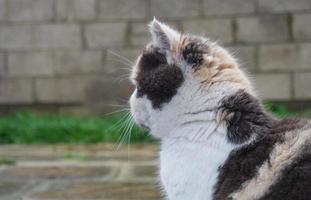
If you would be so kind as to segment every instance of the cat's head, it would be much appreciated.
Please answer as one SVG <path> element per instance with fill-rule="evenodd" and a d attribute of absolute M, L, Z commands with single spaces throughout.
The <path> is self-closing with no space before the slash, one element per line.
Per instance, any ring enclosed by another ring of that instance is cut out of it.
<path fill-rule="evenodd" d="M 245 75 L 239 68 L 238 64 L 231 54 L 220 46 L 206 38 L 195 36 L 182 34 L 174 30 L 168 26 L 154 19 L 150 24 L 150 29 L 152 40 L 145 48 L 142 53 L 138 58 L 135 65 L 132 70 L 131 79 L 136 88 L 130 99 L 131 111 L 132 115 L 136 122 L 142 126 L 150 129 L 152 134 L 157 137 L 164 137 L 169 136 L 171 130 L 189 123 L 204 122 L 217 117 L 213 116 L 213 110 L 217 110 L 222 99 L 242 89 L 252 93 L 252 87 Z"/>

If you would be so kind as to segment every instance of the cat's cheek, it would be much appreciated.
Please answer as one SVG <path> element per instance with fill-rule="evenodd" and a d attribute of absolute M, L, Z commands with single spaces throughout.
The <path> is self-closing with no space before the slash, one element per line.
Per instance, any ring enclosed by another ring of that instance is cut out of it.
<path fill-rule="evenodd" d="M 131 110 L 131 114 L 137 124 L 145 128 L 149 128 L 150 126 L 150 116 L 148 111 L 147 106 L 148 101 L 146 97 L 137 97 L 137 91 L 136 89 L 132 95 L 131 95 L 129 103 L 130 103 Z"/>

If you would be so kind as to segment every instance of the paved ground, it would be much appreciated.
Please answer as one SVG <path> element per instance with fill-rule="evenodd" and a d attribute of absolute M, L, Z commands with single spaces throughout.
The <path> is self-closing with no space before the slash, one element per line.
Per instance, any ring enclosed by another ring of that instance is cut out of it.
<path fill-rule="evenodd" d="M 16 145 L 0 146 L 0 200 L 108 200 L 157 200 L 162 199 L 156 182 L 156 164 L 158 145 L 131 145 L 129 151 L 127 145 L 117 151 L 114 145 L 105 144 L 84 146 L 72 145 L 62 145 L 52 146 L 42 145 L 30 146 Z"/>

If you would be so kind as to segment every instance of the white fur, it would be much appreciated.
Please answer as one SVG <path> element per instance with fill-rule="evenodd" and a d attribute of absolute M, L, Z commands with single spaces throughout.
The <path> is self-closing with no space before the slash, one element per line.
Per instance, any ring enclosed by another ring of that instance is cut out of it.
<path fill-rule="evenodd" d="M 239 89 L 243 89 L 240 84 L 221 82 L 213 84 L 212 86 L 204 85 L 194 77 L 191 67 L 186 66 L 186 62 L 182 60 L 182 56 L 173 56 L 176 59 L 169 59 L 173 55 L 166 54 L 168 60 L 176 63 L 183 70 L 184 81 L 178 90 L 176 95 L 167 103 L 163 104 L 160 109 L 154 109 L 150 101 L 146 96 L 137 98 L 135 90 L 130 99 L 131 111 L 133 117 L 137 123 L 146 126 L 150 128 L 151 134 L 162 141 L 160 157 L 161 164 L 160 175 L 162 184 L 170 200 L 207 200 L 212 199 L 213 189 L 217 181 L 218 174 L 217 169 L 224 163 L 234 146 L 228 142 L 226 136 L 227 132 L 226 123 L 219 119 L 219 115 L 222 111 L 219 109 L 222 99 L 236 93 Z M 167 34 L 170 41 L 175 41 L 179 38 L 170 38 L 177 35 L 165 26 L 162 28 Z M 164 25 L 155 21 L 151 24 L 151 32 L 154 24 L 157 24 L 156 29 Z M 153 33 L 154 44 L 161 47 L 161 44 L 157 44 L 156 35 Z"/>
<path fill-rule="evenodd" d="M 217 169 L 224 163 L 234 146 L 227 141 L 226 136 L 227 131 L 225 123 L 217 120 L 219 104 L 223 98 L 238 91 L 238 87 L 223 87 L 221 84 L 215 87 L 205 88 L 192 77 L 190 73 L 183 84 L 179 89 L 177 94 L 173 97 L 169 103 L 163 105 L 161 109 L 153 109 L 150 101 L 146 97 L 140 98 L 136 98 L 135 92 L 132 96 L 130 101 L 132 110 L 132 114 L 134 118 L 138 123 L 143 124 L 151 129 L 151 134 L 161 139 L 162 143 L 160 158 L 160 175 L 162 184 L 170 200 L 204 200 L 212 199 L 213 189 L 217 181 L 218 174 Z"/>
<path fill-rule="evenodd" d="M 209 137 L 209 140 L 202 142 L 193 142 L 182 139 L 166 139 L 162 140 L 162 150 L 160 154 L 161 165 L 160 166 L 160 171 L 161 181 L 167 193 L 168 198 L 171 200 L 211 200 L 214 191 L 214 187 L 217 181 L 218 172 L 217 171 L 219 167 L 223 164 L 233 147 L 227 143 L 226 139 L 222 134 L 216 131 Z M 200 126 L 194 125 L 190 125 L 192 130 L 203 128 L 203 130 L 205 125 Z"/>

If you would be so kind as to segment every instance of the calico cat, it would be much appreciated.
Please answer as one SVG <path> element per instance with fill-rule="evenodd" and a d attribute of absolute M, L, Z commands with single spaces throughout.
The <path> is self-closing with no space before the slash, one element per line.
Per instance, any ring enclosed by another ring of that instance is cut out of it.
<path fill-rule="evenodd" d="M 280 120 L 273 117 L 266 112 L 253 86 L 246 75 L 240 68 L 234 57 L 224 48 L 206 38 L 179 33 L 161 22 L 154 20 L 150 23 L 152 42 L 146 46 L 132 70 L 131 79 L 136 88 L 130 99 L 131 111 L 133 117 L 138 124 L 150 130 L 151 134 L 161 140 L 160 165 L 160 178 L 168 200 L 306 200 L 311 198 L 311 122 L 301 119 L 290 119 Z"/>

